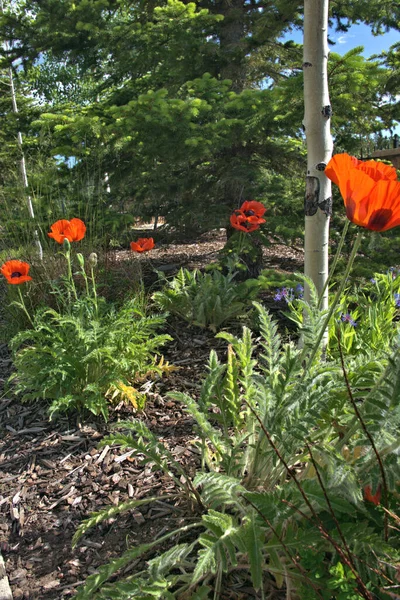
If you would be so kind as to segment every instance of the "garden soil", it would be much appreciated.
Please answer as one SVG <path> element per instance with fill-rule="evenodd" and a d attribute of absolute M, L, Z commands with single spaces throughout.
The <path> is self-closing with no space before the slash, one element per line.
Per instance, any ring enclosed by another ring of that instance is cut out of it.
<path fill-rule="evenodd" d="M 210 332 L 176 323 L 171 323 L 169 332 L 174 339 L 165 349 L 165 359 L 177 369 L 152 382 L 144 412 L 137 416 L 132 407 L 121 405 L 112 408 L 108 425 L 96 419 L 81 424 L 75 419 L 62 418 L 50 423 L 43 404 L 21 404 L 11 393 L 6 384 L 13 367 L 7 347 L 0 345 L 0 428 L 0 544 L 14 600 L 53 600 L 73 598 L 77 587 L 102 564 L 121 554 L 127 547 L 153 540 L 171 530 L 198 518 L 196 512 L 167 476 L 142 465 L 124 449 L 98 445 L 116 421 L 138 416 L 169 449 L 191 477 L 200 463 L 199 452 L 193 443 L 196 436 L 191 418 L 186 414 L 182 405 L 167 396 L 170 391 L 186 392 L 194 398 L 198 395 L 209 353 L 213 347 L 223 359 L 227 343 L 218 339 Z M 190 244 L 168 244 L 134 259 L 141 262 L 144 272 L 150 260 L 152 267 L 173 275 L 181 266 L 202 268 L 216 259 L 225 239 L 223 230 L 213 232 Z M 71 539 L 81 521 L 93 512 L 126 500 L 171 494 L 170 500 L 163 499 L 104 522 L 87 533 L 74 550 L 71 546 Z M 301 250 L 277 244 L 265 250 L 264 267 L 289 272 L 301 270 L 303 258 Z M 242 600 L 257 598 L 244 571 L 233 571 L 224 582 L 221 600 Z M 128 273 L 132 262 L 132 253 L 124 251 L 115 253 L 110 259 L 110 267 Z M 271 293 L 261 300 L 278 316 L 282 306 L 276 306 Z M 131 574 L 141 566 L 139 560 L 124 570 L 124 575 Z M 285 597 L 270 581 L 271 598 Z"/>

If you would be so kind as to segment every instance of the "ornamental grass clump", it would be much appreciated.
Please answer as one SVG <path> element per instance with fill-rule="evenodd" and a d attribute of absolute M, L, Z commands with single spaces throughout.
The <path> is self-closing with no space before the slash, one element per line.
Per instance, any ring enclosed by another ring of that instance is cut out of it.
<path fill-rule="evenodd" d="M 12 377 L 16 392 L 26 401 L 36 401 L 41 399 L 49 403 L 49 415 L 74 410 L 83 413 L 87 411 L 108 418 L 109 397 L 118 397 L 130 402 L 137 408 L 144 405 L 144 396 L 136 386 L 139 379 L 156 372 L 162 372 L 162 362 L 157 364 L 155 354 L 170 337 L 156 333 L 164 322 L 164 317 L 159 315 L 147 316 L 143 297 L 136 296 L 117 306 L 98 295 L 95 277 L 97 258 L 93 252 L 87 262 L 81 253 L 72 254 L 71 244 L 84 238 L 85 226 L 79 219 L 54 223 L 51 229 L 57 243 L 62 244 L 62 254 L 65 260 L 67 273 L 58 286 L 53 285 L 52 292 L 56 297 L 57 309 L 39 308 L 31 318 L 31 328 L 19 333 L 10 341 L 16 370 Z M 78 276 L 83 284 L 79 290 L 74 281 Z M 21 294 L 20 307 L 26 311 Z"/>

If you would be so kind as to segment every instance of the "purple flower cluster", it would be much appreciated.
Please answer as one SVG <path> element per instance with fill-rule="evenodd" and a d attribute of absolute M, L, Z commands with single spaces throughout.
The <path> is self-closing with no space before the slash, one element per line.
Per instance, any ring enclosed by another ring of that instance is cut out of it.
<path fill-rule="evenodd" d="M 340 318 L 342 322 L 344 322 L 349 323 L 352 327 L 356 327 L 357 326 L 357 322 L 352 318 L 350 313 L 345 313 L 347 314 L 342 313 Z"/>
<path fill-rule="evenodd" d="M 280 289 L 277 289 L 274 298 L 274 300 L 278 302 L 283 300 L 287 303 L 294 301 L 292 300 L 303 298 L 304 289 L 302 285 L 298 284 L 295 288 L 288 288 L 284 287 Z"/>
<path fill-rule="evenodd" d="M 397 308 L 400 308 L 400 293 L 394 293 L 394 297 L 395 305 Z"/>

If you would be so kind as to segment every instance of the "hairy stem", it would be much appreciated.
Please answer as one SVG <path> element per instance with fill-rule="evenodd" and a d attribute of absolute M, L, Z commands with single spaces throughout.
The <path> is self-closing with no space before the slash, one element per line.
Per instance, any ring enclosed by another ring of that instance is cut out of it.
<path fill-rule="evenodd" d="M 347 232 L 350 224 L 350 220 L 346 220 L 345 226 L 344 226 L 334 259 L 332 263 L 328 277 L 321 292 L 319 299 L 318 306 L 319 310 L 321 308 L 325 292 L 329 285 L 331 281 L 336 268 L 337 263 L 341 253 L 344 243 Z"/>
<path fill-rule="evenodd" d="M 373 438 L 368 430 L 356 403 L 350 386 L 344 361 L 343 353 L 340 341 L 340 334 L 338 331 L 338 344 L 342 370 L 351 404 L 364 432 L 367 437 L 376 456 L 382 478 L 383 490 L 383 504 L 384 508 L 388 509 L 388 489 L 386 475 L 381 458 Z M 388 516 L 386 511 L 384 511 L 384 531 L 385 541 L 388 541 L 389 534 L 388 529 Z"/>
<path fill-rule="evenodd" d="M 329 324 L 331 318 L 339 302 L 355 259 L 359 247 L 362 239 L 362 232 L 360 231 L 357 236 L 353 245 L 352 251 L 344 274 L 340 285 L 325 320 L 318 337 L 313 347 L 309 358 L 304 369 L 303 376 L 303 380 L 311 365 L 320 346 L 322 339 Z"/>

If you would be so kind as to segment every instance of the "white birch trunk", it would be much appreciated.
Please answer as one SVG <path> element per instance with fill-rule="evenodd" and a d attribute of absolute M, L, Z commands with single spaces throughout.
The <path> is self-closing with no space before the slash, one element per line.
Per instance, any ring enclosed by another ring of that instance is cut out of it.
<path fill-rule="evenodd" d="M 106 172 L 104 176 L 104 182 L 106 185 L 106 191 L 107 193 L 111 193 L 111 188 L 109 182 L 109 174 Z"/>
<path fill-rule="evenodd" d="M 23 186 L 26 191 L 29 187 L 28 182 L 25 159 L 23 148 L 22 132 L 18 132 L 17 139 L 18 146 L 21 154 L 20 165 L 20 169 Z M 18 107 L 16 99 L 12 69 L 10 65 L 8 71 L 9 81 L 11 96 L 12 106 L 14 114 L 18 114 Z M 29 215 L 33 220 L 35 217 L 31 194 L 27 193 L 27 206 Z M 43 260 L 43 251 L 41 243 L 39 239 L 38 232 L 35 230 L 34 234 L 35 238 L 35 243 L 38 250 L 39 259 Z M 3 13 L 3 1 L 0 0 L 0 12 Z M 8 44 L 5 42 L 5 48 L 8 49 Z"/>
<path fill-rule="evenodd" d="M 304 84 L 304 122 L 307 146 L 307 168 L 305 206 L 305 274 L 312 279 L 320 296 L 328 275 L 329 222 L 332 204 L 331 183 L 324 173 L 324 169 L 331 157 L 333 145 L 330 127 L 331 106 L 330 105 L 327 74 L 328 48 L 327 36 L 329 0 L 304 0 L 304 39 L 303 62 Z M 328 290 L 325 290 L 321 308 L 328 308 Z M 306 287 L 306 300 L 310 298 Z"/>

